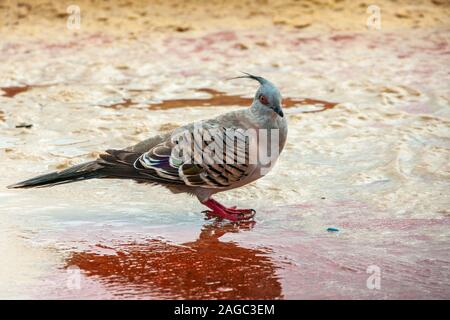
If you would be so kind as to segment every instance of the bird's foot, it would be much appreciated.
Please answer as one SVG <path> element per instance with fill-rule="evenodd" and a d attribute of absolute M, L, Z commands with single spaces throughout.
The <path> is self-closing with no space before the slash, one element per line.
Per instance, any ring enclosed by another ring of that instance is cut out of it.
<path fill-rule="evenodd" d="M 201 213 L 204 213 L 207 219 L 217 218 L 221 219 L 225 219 L 229 220 L 233 222 L 243 221 L 247 221 L 254 217 L 255 213 L 256 212 L 252 209 L 245 209 L 245 212 L 243 209 L 243 212 L 239 213 L 229 213 L 221 211 L 206 210 Z"/>
<path fill-rule="evenodd" d="M 235 207 L 231 207 L 229 208 L 224 206 L 211 198 L 206 201 L 202 203 L 212 210 L 203 211 L 208 219 L 215 217 L 222 219 L 227 219 L 234 222 L 243 221 L 249 220 L 253 218 L 256 213 L 255 209 L 238 209 Z"/>
<path fill-rule="evenodd" d="M 240 221 L 244 221 L 249 220 L 253 218 L 256 212 L 252 209 L 241 209 L 239 210 L 233 210 L 232 212 L 207 210 L 203 211 L 208 219 L 214 218 L 214 217 L 222 219 L 227 219 L 234 222 Z"/>

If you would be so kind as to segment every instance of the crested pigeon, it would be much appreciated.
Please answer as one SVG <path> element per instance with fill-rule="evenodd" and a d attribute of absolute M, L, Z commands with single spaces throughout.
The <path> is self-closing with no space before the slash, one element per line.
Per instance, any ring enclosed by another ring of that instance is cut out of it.
<path fill-rule="evenodd" d="M 196 196 L 201 203 L 209 208 L 206 212 L 208 218 L 214 217 L 236 221 L 252 219 L 256 212 L 252 209 L 239 209 L 235 207 L 227 207 L 212 198 L 213 194 L 246 185 L 262 177 L 271 169 L 284 147 L 287 136 L 287 122 L 281 107 L 281 94 L 274 84 L 264 78 L 246 73 L 244 76 L 234 78 L 248 78 L 258 81 L 259 85 L 250 108 L 229 112 L 208 120 L 200 121 L 183 126 L 170 132 L 152 137 L 137 144 L 121 150 L 108 150 L 96 160 L 80 164 L 61 171 L 46 174 L 8 186 L 8 188 L 22 188 L 45 187 L 95 178 L 131 179 L 141 183 L 162 185 L 174 193 L 186 193 Z M 269 148 L 271 152 L 269 161 L 262 162 L 259 156 L 265 153 Z"/>

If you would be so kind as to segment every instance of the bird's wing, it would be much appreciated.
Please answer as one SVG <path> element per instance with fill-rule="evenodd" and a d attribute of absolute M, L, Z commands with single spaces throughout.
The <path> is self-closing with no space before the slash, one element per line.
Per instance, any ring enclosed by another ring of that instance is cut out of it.
<path fill-rule="evenodd" d="M 253 168 L 250 163 L 250 137 L 246 135 L 244 130 L 236 128 L 217 127 L 203 130 L 202 134 L 205 139 L 198 139 L 191 133 L 193 141 L 192 146 L 193 154 L 189 162 L 184 161 L 179 168 L 179 175 L 186 185 L 203 187 L 208 188 L 225 188 L 241 180 L 250 174 Z"/>
<path fill-rule="evenodd" d="M 128 151 L 108 150 L 107 155 L 103 155 L 102 159 L 110 163 L 127 164 L 133 166 L 133 179 L 142 180 L 169 185 L 183 185 L 208 188 L 225 188 L 241 180 L 250 174 L 252 170 L 249 154 L 250 137 L 246 135 L 244 130 L 235 128 L 214 127 L 205 129 L 193 130 L 184 130 L 161 143 L 157 144 L 144 153 L 138 154 Z"/>

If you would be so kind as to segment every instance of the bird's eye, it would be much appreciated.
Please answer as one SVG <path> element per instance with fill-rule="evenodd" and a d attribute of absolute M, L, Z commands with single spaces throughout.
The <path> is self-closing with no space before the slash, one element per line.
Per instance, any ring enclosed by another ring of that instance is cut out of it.
<path fill-rule="evenodd" d="M 267 105 L 268 104 L 268 100 L 266 96 L 264 95 L 260 95 L 259 97 L 259 101 L 263 104 Z"/>

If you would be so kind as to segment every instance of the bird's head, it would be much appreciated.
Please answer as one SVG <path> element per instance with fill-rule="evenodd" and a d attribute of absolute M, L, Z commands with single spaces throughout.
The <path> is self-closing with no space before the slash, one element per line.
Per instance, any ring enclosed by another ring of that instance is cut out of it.
<path fill-rule="evenodd" d="M 247 73 L 243 76 L 237 77 L 232 79 L 241 78 L 247 78 L 255 80 L 259 82 L 260 86 L 256 92 L 254 99 L 253 104 L 263 108 L 266 108 L 270 109 L 281 117 L 284 117 L 284 113 L 283 113 L 281 105 L 282 99 L 281 95 L 277 87 L 272 83 L 264 78 L 259 76 L 255 76 Z"/>

